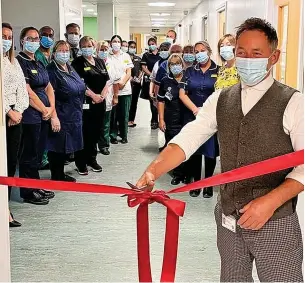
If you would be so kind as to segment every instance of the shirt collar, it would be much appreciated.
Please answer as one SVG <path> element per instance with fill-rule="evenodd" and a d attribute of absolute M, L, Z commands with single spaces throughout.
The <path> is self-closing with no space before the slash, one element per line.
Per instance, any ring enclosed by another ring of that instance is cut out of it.
<path fill-rule="evenodd" d="M 213 60 L 211 60 L 211 65 L 207 71 L 214 70 L 218 67 L 217 66 Z M 198 62 L 194 67 L 195 70 L 197 71 L 201 70 L 200 65 Z"/>
<path fill-rule="evenodd" d="M 110 51 L 109 54 L 112 55 L 116 56 L 118 54 L 114 54 L 113 51 Z M 118 55 L 122 55 L 124 53 L 121 49 L 120 52 Z"/>
<path fill-rule="evenodd" d="M 19 55 L 20 57 L 26 60 L 31 61 L 36 61 L 34 60 L 27 55 L 27 54 L 22 51 L 19 53 Z"/>
<path fill-rule="evenodd" d="M 249 90 L 247 89 L 261 91 L 266 91 L 271 87 L 274 82 L 274 79 L 270 71 L 270 74 L 262 81 L 256 85 L 254 86 L 248 86 L 242 81 L 241 80 L 241 85 L 243 90 Z"/>

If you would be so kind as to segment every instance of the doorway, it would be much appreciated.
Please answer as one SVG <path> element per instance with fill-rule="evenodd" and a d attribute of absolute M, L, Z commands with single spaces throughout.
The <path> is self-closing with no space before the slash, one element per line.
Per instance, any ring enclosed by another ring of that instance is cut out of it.
<path fill-rule="evenodd" d="M 208 15 L 205 15 L 202 19 L 202 38 L 200 39 L 207 41 L 208 41 Z"/>
<path fill-rule="evenodd" d="M 218 25 L 218 38 L 220 38 L 224 35 L 226 34 L 226 2 L 217 9 L 217 13 L 218 21 L 217 19 Z"/>

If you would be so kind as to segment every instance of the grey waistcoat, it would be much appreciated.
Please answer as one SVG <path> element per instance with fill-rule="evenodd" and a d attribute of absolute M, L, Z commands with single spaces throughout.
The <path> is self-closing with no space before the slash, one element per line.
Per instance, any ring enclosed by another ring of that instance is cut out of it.
<path fill-rule="evenodd" d="M 241 83 L 222 90 L 217 105 L 217 114 L 218 135 L 220 147 L 221 166 L 222 172 L 224 172 L 250 164 L 293 152 L 292 144 L 289 136 L 284 132 L 283 125 L 283 117 L 287 104 L 296 90 L 275 81 L 271 87 L 251 110 L 244 116 L 242 111 L 241 94 Z M 238 210 L 254 199 L 266 194 L 281 184 L 287 175 L 293 169 L 289 169 L 278 172 L 246 180 L 224 185 L 220 189 L 222 209 L 225 215 L 238 214 Z M 294 198 L 278 208 L 272 218 L 275 219 L 283 217 L 293 213 L 295 209 L 297 198 Z"/>

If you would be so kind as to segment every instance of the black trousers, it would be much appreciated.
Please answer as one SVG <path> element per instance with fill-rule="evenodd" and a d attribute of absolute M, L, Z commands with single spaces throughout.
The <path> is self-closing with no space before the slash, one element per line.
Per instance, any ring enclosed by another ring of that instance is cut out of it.
<path fill-rule="evenodd" d="M 201 180 L 202 168 L 202 155 L 198 154 L 195 154 L 191 156 L 189 160 L 185 162 L 185 165 L 187 176 L 194 179 L 194 181 L 198 181 Z M 205 178 L 212 177 L 216 166 L 216 158 L 211 158 L 204 156 L 205 166 Z"/>
<path fill-rule="evenodd" d="M 152 99 L 149 100 L 150 104 L 150 107 L 152 116 L 151 120 L 151 124 L 154 123 L 158 123 L 158 112 L 157 107 L 154 106 L 153 101 Z"/>
<path fill-rule="evenodd" d="M 130 122 L 134 122 L 135 120 L 137 108 L 138 101 L 139 97 L 142 87 L 140 83 L 133 83 L 132 86 L 132 99 L 129 114 L 129 120 Z"/>
<path fill-rule="evenodd" d="M 18 160 L 18 154 L 20 145 L 22 129 L 22 125 L 20 124 L 19 124 L 15 126 L 8 127 L 8 120 L 7 118 L 6 125 L 6 134 L 7 154 L 7 176 L 10 177 L 14 177 L 16 171 Z M 8 197 L 10 200 L 11 192 L 11 187 L 8 187 Z"/>
<path fill-rule="evenodd" d="M 49 151 L 48 154 L 48 158 L 50 167 L 51 175 L 51 179 L 57 181 L 63 181 L 64 179 L 64 167 L 66 159 L 66 154 L 64 153 L 59 153 L 51 151 Z"/>
<path fill-rule="evenodd" d="M 39 172 L 39 166 L 45 149 L 48 135 L 49 127 L 49 122 L 43 122 L 36 124 L 22 124 L 22 134 L 20 150 L 19 171 L 19 177 L 25 178 L 40 179 Z M 27 198 L 31 196 L 33 189 L 20 188 L 20 198 Z"/>
<path fill-rule="evenodd" d="M 97 152 L 97 145 L 102 128 L 106 107 L 105 100 L 103 103 L 90 105 L 90 109 L 84 110 L 83 115 L 83 137 L 84 147 L 82 150 L 75 152 L 75 162 L 76 166 L 80 169 L 86 167 L 86 166 L 96 162 Z"/>

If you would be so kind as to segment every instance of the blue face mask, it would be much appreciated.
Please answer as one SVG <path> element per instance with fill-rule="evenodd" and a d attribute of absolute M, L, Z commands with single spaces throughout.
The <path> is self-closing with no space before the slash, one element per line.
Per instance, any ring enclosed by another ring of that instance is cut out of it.
<path fill-rule="evenodd" d="M 199 64 L 203 64 L 207 63 L 209 59 L 209 55 L 208 55 L 207 51 L 203 51 L 205 52 L 200 52 L 196 54 L 196 59 Z"/>
<path fill-rule="evenodd" d="M 165 43 L 166 42 L 172 44 L 174 43 L 174 39 L 170 37 L 166 37 Z"/>
<path fill-rule="evenodd" d="M 167 59 L 169 56 L 169 51 L 160 51 L 160 57 L 163 59 Z"/>
<path fill-rule="evenodd" d="M 82 55 L 85 57 L 90 57 L 92 56 L 94 52 L 94 48 L 92 47 L 87 47 L 85 48 L 81 48 Z"/>
<path fill-rule="evenodd" d="M 136 53 L 136 49 L 134 48 L 129 48 L 129 53 L 133 55 Z"/>
<path fill-rule="evenodd" d="M 50 38 L 46 36 L 42 36 L 40 42 L 43 47 L 47 49 L 53 46 L 54 42 L 53 39 Z"/>
<path fill-rule="evenodd" d="M 13 41 L 9 40 L 2 39 L 3 51 L 3 53 L 5 53 L 9 51 L 11 49 L 12 45 L 12 42 Z"/>
<path fill-rule="evenodd" d="M 244 83 L 249 86 L 253 86 L 259 83 L 265 78 L 269 71 L 270 70 L 267 70 L 268 63 L 268 59 L 271 57 L 267 58 L 248 58 L 236 57 L 236 67 L 239 75 Z"/>
<path fill-rule="evenodd" d="M 233 51 L 234 47 L 232 46 L 224 46 L 220 47 L 220 56 L 226 61 L 228 61 L 234 59 L 234 53 Z"/>
<path fill-rule="evenodd" d="M 100 59 L 104 59 L 103 60 L 107 59 L 108 55 L 108 52 L 106 51 L 99 51 L 98 55 Z"/>
<path fill-rule="evenodd" d="M 183 66 L 180 64 L 174 64 L 176 65 L 171 65 L 170 68 L 171 73 L 175 76 L 177 76 L 182 73 L 183 69 Z"/>
<path fill-rule="evenodd" d="M 63 65 L 67 63 L 70 59 L 70 52 L 56 52 L 55 55 L 55 61 L 59 64 Z"/>
<path fill-rule="evenodd" d="M 183 58 L 185 62 L 189 63 L 193 63 L 195 60 L 195 55 L 193 54 L 187 53 L 183 55 Z"/>
<path fill-rule="evenodd" d="M 33 54 L 37 51 L 40 46 L 40 44 L 41 43 L 37 42 L 24 41 L 24 43 L 23 47 L 24 51 L 26 51 Z"/>
<path fill-rule="evenodd" d="M 157 46 L 153 44 L 154 45 L 150 45 L 149 48 L 149 50 L 153 52 L 154 51 L 157 49 Z"/>

